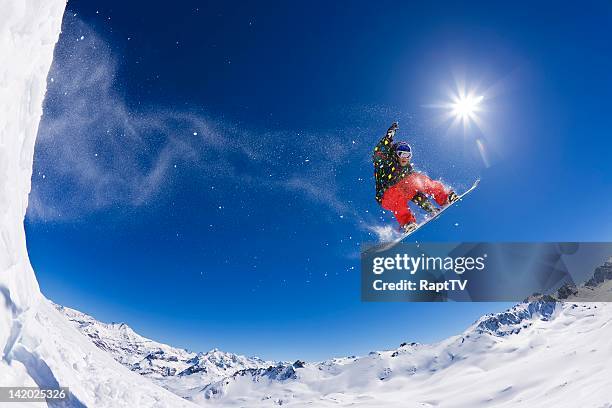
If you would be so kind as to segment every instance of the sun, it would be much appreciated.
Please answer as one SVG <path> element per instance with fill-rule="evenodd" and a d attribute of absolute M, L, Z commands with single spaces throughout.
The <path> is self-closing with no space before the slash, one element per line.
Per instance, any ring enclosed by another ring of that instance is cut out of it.
<path fill-rule="evenodd" d="M 447 133 L 455 130 L 462 127 L 464 136 L 468 134 L 472 134 L 485 131 L 487 127 L 485 121 L 485 117 L 491 110 L 489 105 L 493 100 L 492 87 L 469 87 L 465 80 L 455 80 L 454 86 L 448 87 L 444 87 L 444 99 L 429 105 L 424 105 L 424 107 L 437 109 L 440 113 L 437 118 L 441 125 L 448 125 Z"/>
<path fill-rule="evenodd" d="M 446 134 L 456 136 L 463 134 L 465 142 L 471 141 L 475 142 L 476 147 L 481 156 L 486 167 L 490 167 L 486 135 L 490 130 L 485 117 L 487 113 L 491 112 L 489 104 L 494 100 L 494 93 L 491 92 L 492 87 L 484 88 L 469 87 L 464 80 L 456 81 L 454 87 L 445 89 L 445 99 L 430 105 L 424 105 L 424 107 L 437 109 L 440 113 L 437 117 L 437 121 L 440 126 L 446 127 Z"/>
<path fill-rule="evenodd" d="M 451 121 L 450 129 L 460 125 L 467 132 L 474 125 L 480 129 L 484 124 L 482 116 L 487 110 L 484 103 L 488 101 L 487 91 L 483 92 L 479 92 L 476 88 L 468 88 L 464 82 L 456 82 L 454 89 L 447 89 L 447 100 L 430 105 L 425 106 L 442 110 L 440 117 L 441 122 Z"/>
<path fill-rule="evenodd" d="M 455 118 L 465 123 L 477 120 L 477 114 L 481 109 L 481 103 L 484 98 L 482 95 L 464 94 L 453 96 L 450 106 L 451 110 L 451 115 Z"/>

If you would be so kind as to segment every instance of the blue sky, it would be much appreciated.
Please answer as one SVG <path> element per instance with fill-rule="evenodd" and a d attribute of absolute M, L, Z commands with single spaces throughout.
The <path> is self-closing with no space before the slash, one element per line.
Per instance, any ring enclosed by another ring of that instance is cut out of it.
<path fill-rule="evenodd" d="M 402 341 L 433 341 L 458 332 L 482 314 L 503 308 L 505 304 L 362 304 L 359 299 L 359 244 L 377 239 L 371 229 L 394 223 L 375 203 L 370 155 L 372 147 L 393 120 L 401 122 L 398 136 L 412 143 L 417 167 L 461 190 L 482 176 L 481 186 L 458 207 L 414 236 L 419 241 L 611 241 L 611 175 L 608 102 L 612 97 L 609 29 L 612 7 L 604 2 L 583 3 L 579 9 L 551 2 L 504 5 L 487 2 L 418 4 L 404 2 L 292 3 L 177 2 L 171 9 L 164 3 L 70 1 L 52 71 L 35 156 L 33 187 L 26 223 L 29 250 L 42 290 L 51 300 L 85 311 L 104 321 L 124 321 L 149 338 L 196 350 L 220 349 L 276 359 L 318 359 L 396 346 Z M 432 105 L 447 101 L 459 81 L 484 96 L 481 129 L 452 127 Z M 475 143 L 478 138 L 484 143 L 489 163 L 485 165 Z"/>

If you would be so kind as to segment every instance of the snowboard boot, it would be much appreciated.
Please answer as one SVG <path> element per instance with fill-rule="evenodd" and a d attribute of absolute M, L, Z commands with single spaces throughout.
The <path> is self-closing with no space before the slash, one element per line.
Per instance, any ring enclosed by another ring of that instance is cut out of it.
<path fill-rule="evenodd" d="M 407 234 L 412 232 L 415 231 L 418 226 L 416 222 L 411 222 L 400 226 L 400 231 Z"/>
<path fill-rule="evenodd" d="M 459 198 L 459 197 L 455 192 L 451 191 L 448 196 L 447 203 L 447 205 L 456 202 Z"/>
<path fill-rule="evenodd" d="M 412 201 L 416 203 L 417 205 L 428 213 L 430 217 L 432 217 L 438 214 L 440 210 L 439 208 L 433 205 L 425 195 L 421 193 L 417 193 L 413 199 Z"/>

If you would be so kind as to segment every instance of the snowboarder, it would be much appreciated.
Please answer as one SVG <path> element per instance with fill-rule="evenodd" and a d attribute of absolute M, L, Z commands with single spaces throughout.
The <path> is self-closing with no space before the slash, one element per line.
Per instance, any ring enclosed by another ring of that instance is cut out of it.
<path fill-rule="evenodd" d="M 398 128 L 398 123 L 394 122 L 374 149 L 373 157 L 376 188 L 376 200 L 383 208 L 392 211 L 400 225 L 400 229 L 407 234 L 414 231 L 418 226 L 408 204 L 409 199 L 433 216 L 441 210 L 430 202 L 427 196 L 432 197 L 438 205 L 445 206 L 457 200 L 457 194 L 440 182 L 432 180 L 424 174 L 414 171 L 411 163 L 412 151 L 408 143 L 401 141 L 394 143 L 393 139 Z"/>

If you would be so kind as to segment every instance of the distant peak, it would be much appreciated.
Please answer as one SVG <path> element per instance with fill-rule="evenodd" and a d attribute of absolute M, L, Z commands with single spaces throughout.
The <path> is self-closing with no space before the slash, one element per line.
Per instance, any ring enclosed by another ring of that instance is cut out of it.
<path fill-rule="evenodd" d="M 558 302 L 552 297 L 545 295 L 537 295 L 527 299 L 527 303 L 518 304 L 504 312 L 486 315 L 478 321 L 476 328 L 476 332 L 490 334 L 499 337 L 520 333 L 524 329 L 530 326 L 534 320 L 539 320 L 548 321 L 554 317 Z"/>

